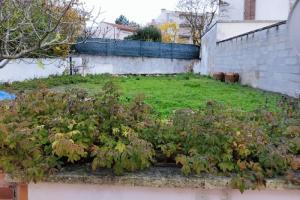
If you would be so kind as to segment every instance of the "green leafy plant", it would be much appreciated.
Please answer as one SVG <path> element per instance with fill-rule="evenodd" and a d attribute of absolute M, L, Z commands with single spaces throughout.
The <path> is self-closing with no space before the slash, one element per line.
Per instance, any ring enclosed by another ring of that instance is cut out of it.
<path fill-rule="evenodd" d="M 140 138 L 137 131 L 143 127 L 147 120 L 150 108 L 142 102 L 142 97 L 137 97 L 131 104 L 121 104 L 119 92 L 113 83 L 109 82 L 104 87 L 102 93 L 93 98 L 87 96 L 87 92 L 74 90 L 63 93 L 56 93 L 46 89 L 20 94 L 16 100 L 12 102 L 1 102 L 0 107 L 0 166 L 8 173 L 23 180 L 30 181 L 39 181 L 46 175 L 56 171 L 63 167 L 71 164 L 86 163 L 91 163 L 94 170 L 100 167 L 113 168 L 116 174 L 121 174 L 124 170 L 129 171 L 133 171 L 150 166 L 153 160 L 154 155 L 154 151 L 150 143 Z"/>
<path fill-rule="evenodd" d="M 65 167 L 81 164 L 87 164 L 94 170 L 105 168 L 112 169 L 115 174 L 121 175 L 125 172 L 132 172 L 148 168 L 157 163 L 174 164 L 181 168 L 183 174 L 187 176 L 195 174 L 200 175 L 205 173 L 232 177 L 232 187 L 242 190 L 265 187 L 266 179 L 289 175 L 300 169 L 300 162 L 299 158 L 300 150 L 300 108 L 299 100 L 283 99 L 278 105 L 279 112 L 271 111 L 264 107 L 251 112 L 233 109 L 211 101 L 197 110 L 185 109 L 175 111 L 171 118 L 162 120 L 153 116 L 151 107 L 144 102 L 142 94 L 125 103 L 121 99 L 121 95 L 116 85 L 112 82 L 108 82 L 96 96 L 89 96 L 87 92 L 80 90 L 71 90 L 64 92 L 56 92 L 46 89 L 41 89 L 18 94 L 15 101 L 0 101 L 0 167 L 13 176 L 25 181 L 40 181 L 46 176 L 57 172 Z"/>

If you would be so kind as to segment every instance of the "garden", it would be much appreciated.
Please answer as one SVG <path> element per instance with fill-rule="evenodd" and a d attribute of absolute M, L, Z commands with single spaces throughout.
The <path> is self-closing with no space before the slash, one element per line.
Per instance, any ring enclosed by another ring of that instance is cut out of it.
<path fill-rule="evenodd" d="M 35 182 L 42 181 L 44 177 L 58 172 L 65 167 L 81 165 L 89 165 L 92 172 L 105 168 L 112 169 L 116 175 L 142 170 L 162 164 L 169 166 L 181 168 L 182 173 L 187 176 L 194 174 L 200 175 L 207 174 L 232 177 L 232 187 L 242 190 L 259 188 L 264 186 L 266 179 L 280 177 L 293 178 L 300 167 L 299 155 L 300 151 L 300 107 L 299 100 L 235 84 L 228 84 L 216 81 L 208 77 L 189 74 L 169 76 L 119 76 L 99 75 L 83 77 L 79 76 L 59 76 L 0 85 L 0 89 L 14 93 L 18 97 L 13 101 L 0 101 L 0 166 L 14 177 L 27 182 Z"/>

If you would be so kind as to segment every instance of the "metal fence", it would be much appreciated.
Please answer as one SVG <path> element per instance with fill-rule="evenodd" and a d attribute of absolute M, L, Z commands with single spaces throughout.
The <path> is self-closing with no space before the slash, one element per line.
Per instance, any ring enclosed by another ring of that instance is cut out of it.
<path fill-rule="evenodd" d="M 172 59 L 199 59 L 199 54 L 200 50 L 199 46 L 186 44 L 165 43 L 155 42 L 140 41 L 128 40 L 118 40 L 96 39 L 90 39 L 82 43 L 75 45 L 75 49 L 77 53 L 82 54 L 96 55 L 109 56 L 117 56 L 140 57 L 167 58 Z"/>

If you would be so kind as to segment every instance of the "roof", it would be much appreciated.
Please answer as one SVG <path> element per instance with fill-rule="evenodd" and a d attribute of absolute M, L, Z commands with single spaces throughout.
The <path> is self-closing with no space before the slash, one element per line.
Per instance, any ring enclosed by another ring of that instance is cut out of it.
<path fill-rule="evenodd" d="M 114 27 L 120 30 L 130 32 L 136 32 L 137 30 L 137 28 L 132 27 L 124 25 L 116 24 L 105 22 L 104 23 Z"/>

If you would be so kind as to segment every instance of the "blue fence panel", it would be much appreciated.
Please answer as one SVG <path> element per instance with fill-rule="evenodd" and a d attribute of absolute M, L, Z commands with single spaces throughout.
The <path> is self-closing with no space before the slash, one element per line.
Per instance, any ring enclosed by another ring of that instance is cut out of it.
<path fill-rule="evenodd" d="M 141 42 L 141 55 L 147 57 L 152 57 L 159 58 L 161 57 L 160 52 L 160 47 L 161 43 L 155 42 Z"/>
<path fill-rule="evenodd" d="M 118 40 L 96 39 L 90 39 L 82 43 L 78 43 L 75 47 L 77 53 L 84 54 L 96 55 L 119 56 L 143 57 L 165 58 L 178 59 L 199 59 L 199 54 L 200 49 L 198 46 L 194 45 L 168 43 L 152 42 L 141 41 L 127 40 Z"/>

